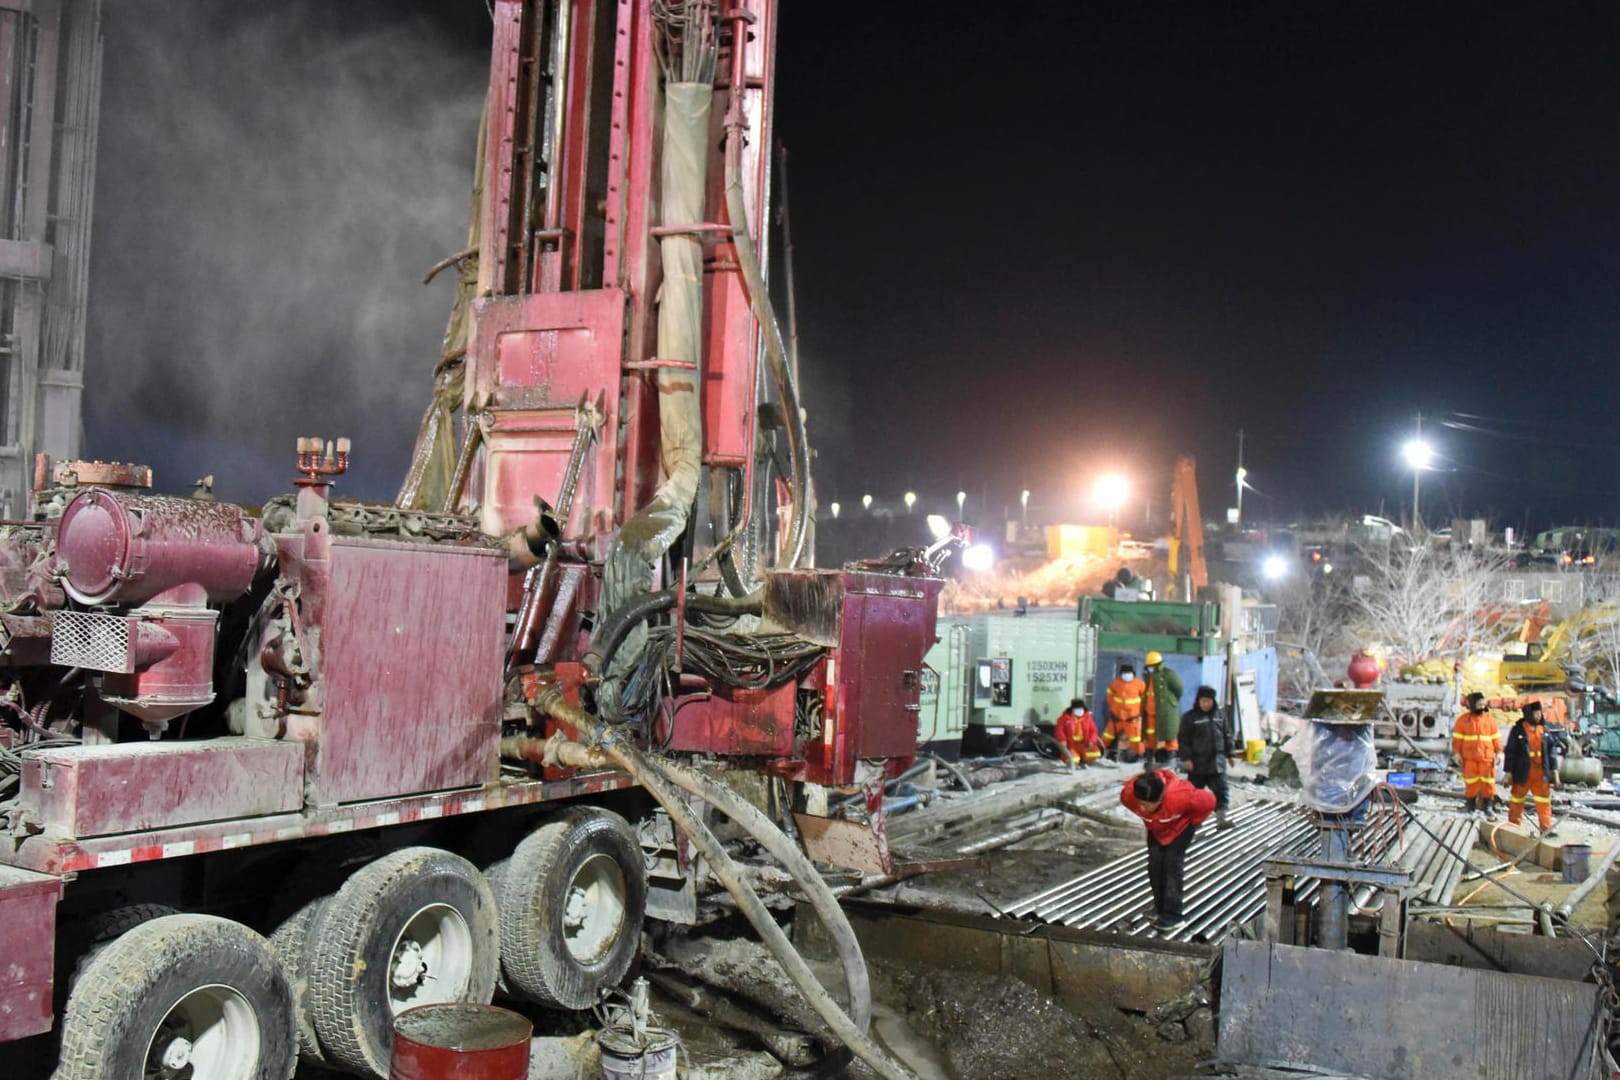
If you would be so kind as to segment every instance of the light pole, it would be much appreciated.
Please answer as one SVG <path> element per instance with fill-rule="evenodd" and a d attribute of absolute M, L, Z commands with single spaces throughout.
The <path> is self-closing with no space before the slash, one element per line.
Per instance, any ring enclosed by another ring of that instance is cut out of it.
<path fill-rule="evenodd" d="M 1405 461 L 1413 471 L 1413 503 L 1412 526 L 1415 533 L 1421 526 L 1420 511 L 1420 483 L 1421 473 L 1432 462 L 1433 450 L 1421 437 L 1421 416 L 1419 416 L 1416 436 L 1404 445 L 1402 451 Z"/>
<path fill-rule="evenodd" d="M 1098 501 L 1109 510 L 1109 524 L 1111 528 L 1117 528 L 1119 510 L 1127 495 L 1128 486 L 1124 476 L 1110 472 L 1098 478 L 1096 490 Z"/>
<path fill-rule="evenodd" d="M 1241 527 L 1242 515 L 1243 492 L 1246 485 L 1247 470 L 1240 465 L 1236 471 L 1236 510 L 1237 524 Z"/>

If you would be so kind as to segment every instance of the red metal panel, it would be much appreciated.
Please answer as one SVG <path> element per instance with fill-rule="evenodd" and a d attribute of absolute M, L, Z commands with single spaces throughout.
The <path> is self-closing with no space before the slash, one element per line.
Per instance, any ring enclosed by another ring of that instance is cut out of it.
<path fill-rule="evenodd" d="M 504 653 L 506 562 L 503 552 L 487 549 L 393 543 L 344 537 L 334 540 L 320 651 L 321 700 L 326 704 L 320 720 L 313 787 L 318 804 L 479 785 L 493 779 L 497 762 Z"/>
<path fill-rule="evenodd" d="M 48 873 L 66 873 L 351 832 L 605 793 L 634 786 L 627 774 L 605 770 L 559 781 L 527 779 L 502 781 L 495 787 L 427 794 L 346 805 L 311 808 L 300 814 L 282 814 L 252 819 L 235 819 L 163 830 L 73 841 L 41 835 L 27 837 L 10 859 L 16 866 Z"/>
<path fill-rule="evenodd" d="M 800 746 L 806 766 L 805 777 L 819 783 L 842 785 L 854 782 L 856 763 L 863 759 L 908 758 L 915 754 L 923 656 L 934 641 L 937 600 L 941 579 L 862 571 L 794 570 L 773 572 L 767 582 L 765 607 L 770 617 L 812 641 L 835 646 L 814 677 L 824 692 L 821 739 Z"/>
<path fill-rule="evenodd" d="M 483 529 L 497 536 L 534 522 L 534 496 L 556 502 L 573 444 L 577 409 L 583 402 L 600 408 L 603 419 L 599 438 L 588 452 L 565 536 L 588 535 L 598 511 L 613 512 L 618 414 L 626 296 L 619 288 L 570 293 L 551 293 L 481 300 L 474 304 L 470 349 L 473 376 L 467 386 L 469 409 L 482 402 L 491 406 L 491 422 L 485 432 L 486 456 Z"/>
<path fill-rule="evenodd" d="M 708 263 L 710 289 L 706 290 L 703 425 L 705 463 L 738 467 L 746 465 L 753 454 L 759 331 L 751 312 L 730 241 L 713 244 Z M 744 53 L 745 78 L 743 111 L 748 127 L 742 158 L 744 200 L 748 213 L 747 223 L 767 274 L 769 265 L 769 232 L 764 210 L 769 201 L 772 124 L 771 95 L 774 80 L 776 3 L 772 0 L 750 0 L 742 5 L 754 15 Z M 707 220 L 727 221 L 723 154 L 711 155 L 707 194 Z M 732 91 L 729 87 L 716 94 L 712 120 L 714 145 L 725 139 L 725 113 Z"/>
<path fill-rule="evenodd" d="M 913 756 L 916 749 L 922 659 L 933 640 L 936 605 L 927 585 L 939 586 L 930 579 L 902 578 L 889 575 L 847 573 L 839 675 L 843 688 L 843 719 L 847 754 L 850 759 Z"/>
<path fill-rule="evenodd" d="M 0 1043 L 48 1032 L 52 1025 L 52 997 L 56 909 L 62 893 L 61 878 L 0 865 L 0 925 L 4 934 L 4 958 L 0 965 Z"/>
<path fill-rule="evenodd" d="M 53 836 L 86 837 L 139 831 L 221 819 L 283 813 L 299 808 L 303 801 L 304 750 L 301 744 L 231 737 L 187 742 L 144 742 L 25 751 L 20 804 L 27 818 Z"/>
<path fill-rule="evenodd" d="M 797 685 L 790 682 L 774 688 L 728 690 L 726 694 L 677 702 L 671 750 L 687 752 L 702 752 L 749 756 L 790 757 L 792 752 Z"/>

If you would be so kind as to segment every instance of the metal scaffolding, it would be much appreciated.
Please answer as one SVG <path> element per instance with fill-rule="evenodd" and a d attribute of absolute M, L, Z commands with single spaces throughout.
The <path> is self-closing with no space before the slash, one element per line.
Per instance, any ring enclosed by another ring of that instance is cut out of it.
<path fill-rule="evenodd" d="M 0 259 L 0 518 L 24 514 L 34 455 L 42 452 L 57 460 L 81 457 L 85 322 L 102 58 L 102 0 L 0 0 Z"/>

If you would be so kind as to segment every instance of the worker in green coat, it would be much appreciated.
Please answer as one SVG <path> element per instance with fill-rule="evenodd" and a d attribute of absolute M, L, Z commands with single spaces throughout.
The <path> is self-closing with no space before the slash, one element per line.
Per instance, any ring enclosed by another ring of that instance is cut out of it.
<path fill-rule="evenodd" d="M 1144 762 L 1165 765 L 1173 760 L 1179 748 L 1178 738 L 1181 712 L 1180 701 L 1184 688 L 1182 681 L 1173 669 L 1164 664 L 1162 655 L 1156 651 L 1149 651 L 1144 658 L 1145 669 L 1144 674 L 1145 690 L 1144 715 L 1146 722 Z"/>

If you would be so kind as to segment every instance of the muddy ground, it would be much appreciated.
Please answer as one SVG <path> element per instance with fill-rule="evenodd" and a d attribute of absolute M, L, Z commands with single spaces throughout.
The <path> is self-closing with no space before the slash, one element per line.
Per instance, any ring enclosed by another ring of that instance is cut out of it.
<path fill-rule="evenodd" d="M 908 964 L 869 958 L 873 1003 L 872 1033 L 892 1055 L 925 1080 L 988 1080 L 1070 1076 L 1150 1080 L 1189 1076 L 1216 1052 L 1210 983 L 1146 1010 L 1127 1010 L 1101 995 L 1057 1000 L 1013 976 L 974 970 L 953 962 L 950 940 L 942 938 L 936 963 Z M 683 1040 L 682 1078 L 869 1077 L 875 1073 L 835 1047 L 825 1028 L 725 897 L 705 902 L 705 920 L 695 929 L 651 924 L 639 972 L 651 982 L 654 1009 Z M 974 802 L 947 799 L 924 814 L 894 819 L 891 837 L 907 858 L 944 858 L 1041 808 L 1064 802 L 1084 810 L 1066 812 L 1055 827 L 984 855 L 972 866 L 891 882 L 867 882 L 858 890 L 867 900 L 974 915 L 996 915 L 1015 901 L 1141 846 L 1141 827 L 1109 797 L 1134 770 L 1104 767 L 1073 773 L 1041 770 Z M 591 1020 L 502 1002 L 531 1016 L 536 1025 L 534 1080 L 576 1080 L 601 1075 L 587 1032 Z M 1569 893 L 1560 876 L 1527 857 L 1505 879 L 1535 902 L 1557 902 Z M 1460 903 L 1485 909 L 1514 902 L 1496 887 L 1476 878 L 1457 891 Z M 1252 766 L 1238 766 L 1233 796 L 1238 800 L 1277 794 Z M 1602 925 L 1613 918 L 1600 889 L 1577 912 L 1583 922 Z M 1570 821 L 1559 826 L 1602 849 L 1610 842 L 1608 830 Z M 841 997 L 842 976 L 835 962 L 809 956 L 823 982 Z M 1477 866 L 1499 867 L 1505 855 L 1483 842 L 1469 854 Z M 1460 810 L 1457 801 L 1434 795 L 1423 798 L 1425 809 Z M 791 901 L 783 895 L 777 902 L 791 931 Z M 1524 917 L 1497 908 L 1496 918 Z M 324 1075 L 305 1068 L 300 1080 Z"/>

